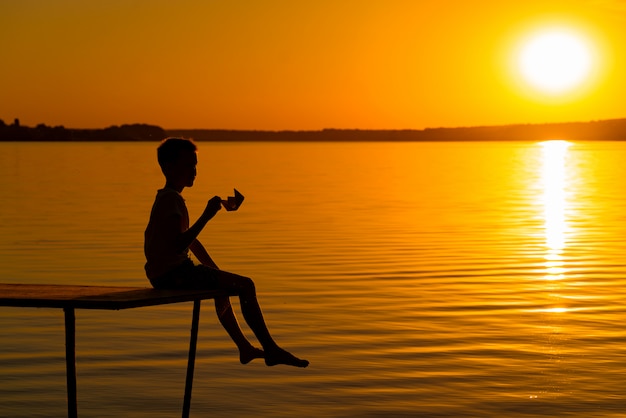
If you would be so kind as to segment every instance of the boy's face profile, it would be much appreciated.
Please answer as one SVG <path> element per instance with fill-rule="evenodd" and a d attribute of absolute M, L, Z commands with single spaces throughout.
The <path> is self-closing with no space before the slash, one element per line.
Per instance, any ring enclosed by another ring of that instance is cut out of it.
<path fill-rule="evenodd" d="M 165 175 L 168 182 L 181 187 L 192 187 L 197 173 L 196 167 L 197 165 L 197 154 L 195 151 L 185 150 L 180 150 L 178 156 L 175 160 L 168 164 L 165 171 Z"/>

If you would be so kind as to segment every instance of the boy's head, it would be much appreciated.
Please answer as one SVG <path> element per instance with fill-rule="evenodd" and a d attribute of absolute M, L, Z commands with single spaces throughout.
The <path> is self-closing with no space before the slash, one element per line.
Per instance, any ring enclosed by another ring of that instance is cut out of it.
<path fill-rule="evenodd" d="M 191 140 L 182 138 L 173 138 L 166 138 L 157 149 L 157 159 L 163 173 L 168 180 L 182 180 L 183 186 L 190 187 L 195 179 L 197 159 L 196 155 L 197 149 L 196 145 Z"/>
<path fill-rule="evenodd" d="M 190 139 L 171 137 L 164 140 L 158 148 L 157 151 L 157 155 L 158 163 L 163 171 L 167 165 L 176 161 L 179 157 L 182 151 L 186 151 L 197 152 L 197 147 Z"/>

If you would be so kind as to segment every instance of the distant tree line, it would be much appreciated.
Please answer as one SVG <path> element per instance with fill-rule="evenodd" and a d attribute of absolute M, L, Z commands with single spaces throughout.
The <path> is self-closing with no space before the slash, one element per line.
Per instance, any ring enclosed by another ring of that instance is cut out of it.
<path fill-rule="evenodd" d="M 0 141 L 160 141 L 169 136 L 191 138 L 197 141 L 248 142 L 270 141 L 279 142 L 354 142 L 377 141 L 381 142 L 452 141 L 540 141 L 554 139 L 575 140 L 600 140 L 617 141 L 626 140 L 626 119 L 618 119 L 584 122 L 490 126 L 446 128 L 427 128 L 423 130 L 370 130 L 348 129 L 327 129 L 315 131 L 264 131 L 242 130 L 201 129 L 189 130 L 165 130 L 157 126 L 141 124 L 114 126 L 102 129 L 68 129 L 62 126 L 51 127 L 41 124 L 33 128 L 20 125 L 19 120 L 15 119 L 14 123 L 9 125 L 0 120 Z"/>
<path fill-rule="evenodd" d="M 168 136 L 177 136 L 191 138 L 198 141 L 248 142 L 263 141 L 288 142 L 307 141 L 330 142 L 420 142 L 434 141 L 438 142 L 469 141 L 541 141 L 553 139 L 576 140 L 626 140 L 626 118 L 600 121 L 544 124 L 524 124 L 495 126 L 473 127 L 439 128 L 428 128 L 421 130 L 371 130 L 349 129 L 327 129 L 316 131 L 249 131 L 227 130 L 171 130 L 167 131 Z"/>
<path fill-rule="evenodd" d="M 19 119 L 15 119 L 13 124 L 7 124 L 2 120 L 0 120 L 0 141 L 114 141 L 159 141 L 163 139 L 167 136 L 165 130 L 160 127 L 146 124 L 132 124 L 117 126 L 112 126 L 102 129 L 69 129 L 62 126 L 56 126 L 52 127 L 44 124 L 40 124 L 35 127 L 21 126 Z"/>

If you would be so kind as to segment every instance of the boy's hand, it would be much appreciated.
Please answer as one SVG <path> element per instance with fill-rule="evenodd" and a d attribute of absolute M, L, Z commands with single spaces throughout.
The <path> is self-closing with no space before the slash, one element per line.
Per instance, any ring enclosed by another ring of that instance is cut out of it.
<path fill-rule="evenodd" d="M 214 216 L 221 208 L 221 199 L 219 196 L 215 196 L 209 200 L 205 209 L 205 214 L 212 216 Z"/>

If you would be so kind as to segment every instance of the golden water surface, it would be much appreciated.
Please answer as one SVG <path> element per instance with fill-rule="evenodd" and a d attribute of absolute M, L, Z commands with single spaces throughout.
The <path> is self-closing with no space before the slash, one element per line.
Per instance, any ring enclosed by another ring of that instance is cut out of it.
<path fill-rule="evenodd" d="M 280 344 L 312 362 L 308 369 L 264 366 L 262 361 L 240 366 L 234 346 L 218 324 L 210 302 L 203 305 L 191 416 L 337 417 L 425 416 L 429 417 L 622 416 L 626 408 L 623 386 L 626 379 L 626 258 L 626 199 L 623 186 L 626 170 L 626 143 L 548 141 L 540 143 L 200 143 L 197 185 L 184 191 L 192 218 L 198 216 L 209 198 L 216 194 L 226 197 L 234 186 L 247 197 L 239 212 L 220 212 L 200 236 L 221 268 L 254 277 L 269 327 Z M 0 143 L 0 282 L 90 284 L 144 286 L 142 236 L 155 192 L 163 183 L 152 143 Z M 84 417 L 178 417 L 182 405 L 191 305 L 182 304 L 122 311 L 77 311 L 78 414 Z M 65 372 L 62 310 L 0 308 L 0 417 L 56 417 L 65 415 Z"/>

